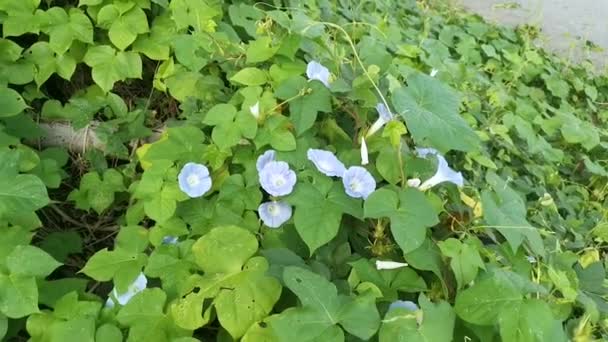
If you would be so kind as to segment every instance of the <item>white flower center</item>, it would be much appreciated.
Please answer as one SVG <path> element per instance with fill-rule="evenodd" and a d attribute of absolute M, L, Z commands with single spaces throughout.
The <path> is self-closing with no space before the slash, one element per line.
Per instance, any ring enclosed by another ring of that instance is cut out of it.
<path fill-rule="evenodd" d="M 351 190 L 351 191 L 355 192 L 359 192 L 361 191 L 363 186 L 362 183 L 357 180 L 352 180 L 349 186 Z"/>
<path fill-rule="evenodd" d="M 274 184 L 276 187 L 280 187 L 284 185 L 285 185 L 286 181 L 284 177 L 280 176 L 277 176 L 274 180 Z"/>
<path fill-rule="evenodd" d="M 200 178 L 195 174 L 191 174 L 186 178 L 186 182 L 187 182 L 189 186 L 197 186 L 200 182 Z"/>
<path fill-rule="evenodd" d="M 278 206 L 274 204 L 270 204 L 268 207 L 268 211 L 271 216 L 276 216 L 278 215 L 280 210 L 279 210 Z"/>

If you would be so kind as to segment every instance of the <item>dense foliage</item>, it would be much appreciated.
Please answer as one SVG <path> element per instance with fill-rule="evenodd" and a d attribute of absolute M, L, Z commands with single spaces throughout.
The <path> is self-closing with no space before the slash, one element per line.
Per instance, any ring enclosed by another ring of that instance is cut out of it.
<path fill-rule="evenodd" d="M 608 77 L 592 73 L 590 64 L 568 65 L 534 46 L 535 28 L 501 29 L 450 8 L 423 1 L 270 0 L 266 2 L 213 0 L 0 0 L 0 225 L 0 333 L 6 340 L 135 342 L 242 341 L 586 341 L 608 339 L 605 247 L 608 241 L 607 192 Z"/>

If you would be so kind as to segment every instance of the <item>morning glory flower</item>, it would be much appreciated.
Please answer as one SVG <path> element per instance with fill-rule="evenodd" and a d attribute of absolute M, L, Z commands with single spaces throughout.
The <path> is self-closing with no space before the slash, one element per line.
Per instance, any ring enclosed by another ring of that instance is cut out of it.
<path fill-rule="evenodd" d="M 168 245 L 172 244 L 176 244 L 178 241 L 178 237 L 174 236 L 169 236 L 169 235 L 162 238 L 161 244 Z"/>
<path fill-rule="evenodd" d="M 376 109 L 379 115 L 378 119 L 372 125 L 367 134 L 367 138 L 375 133 L 387 123 L 392 120 L 394 116 L 386 106 L 384 103 L 379 103 L 376 105 Z"/>
<path fill-rule="evenodd" d="M 310 148 L 307 152 L 307 158 L 314 164 L 318 171 L 328 176 L 332 177 L 336 176 L 341 178 L 346 170 L 344 165 L 335 155 L 335 154 L 329 151 Z"/>
<path fill-rule="evenodd" d="M 398 300 L 396 301 L 395 301 L 390 304 L 388 309 L 389 311 L 393 309 L 399 308 L 403 308 L 410 311 L 415 311 L 419 310 L 419 308 L 417 304 L 411 301 L 406 301 Z"/>
<path fill-rule="evenodd" d="M 457 186 L 462 187 L 464 183 L 464 179 L 461 172 L 457 172 L 450 168 L 447 162 L 443 156 L 437 155 L 438 162 L 438 166 L 437 171 L 434 176 L 425 181 L 420 185 L 419 189 L 424 191 L 438 184 L 445 182 L 450 182 L 457 185 Z"/>
<path fill-rule="evenodd" d="M 449 167 L 447 161 L 436 149 L 430 148 L 417 148 L 416 151 L 420 157 L 425 158 L 429 155 L 433 155 L 437 158 L 438 162 L 438 166 L 435 175 L 430 178 L 421 184 L 418 188 L 423 191 L 429 189 L 434 186 L 441 183 L 446 182 L 450 182 L 457 185 L 461 187 L 464 183 L 464 179 L 461 172 L 457 172 Z"/>
<path fill-rule="evenodd" d="M 376 269 L 379 270 L 395 269 L 404 267 L 409 266 L 407 265 L 409 264 L 405 263 L 390 261 L 383 261 L 377 260 L 376 263 Z"/>
<path fill-rule="evenodd" d="M 259 180 L 262 187 L 266 192 L 273 196 L 284 196 L 291 193 L 296 182 L 296 175 L 294 171 L 290 169 L 288 163 L 281 161 L 271 161 L 265 164 L 265 165 L 259 174 Z"/>
<path fill-rule="evenodd" d="M 212 181 L 207 167 L 201 164 L 189 162 L 182 168 L 178 176 L 178 181 L 180 190 L 187 194 L 190 198 L 201 197 L 212 187 Z"/>
<path fill-rule="evenodd" d="M 276 156 L 276 151 L 272 150 L 267 150 L 266 152 L 258 157 L 256 164 L 256 166 L 258 173 L 262 171 L 262 170 L 266 165 L 268 163 L 275 160 Z"/>
<path fill-rule="evenodd" d="M 439 151 L 433 148 L 416 148 L 415 150 L 418 155 L 422 158 L 426 158 L 429 154 L 432 155 L 440 155 Z"/>
<path fill-rule="evenodd" d="M 326 87 L 330 87 L 329 81 L 330 73 L 328 69 L 316 61 L 312 61 L 307 64 L 306 74 L 309 80 L 317 80 L 323 83 Z"/>
<path fill-rule="evenodd" d="M 438 70 L 433 68 L 430 73 L 429 75 L 432 77 L 435 77 L 437 75 L 438 71 Z"/>
<path fill-rule="evenodd" d="M 258 209 L 258 213 L 260 217 L 265 225 L 271 228 L 277 228 L 290 219 L 292 215 L 292 207 L 285 202 L 279 201 L 273 201 L 267 202 L 261 204 Z"/>
<path fill-rule="evenodd" d="M 418 178 L 414 178 L 412 179 L 408 179 L 406 183 L 408 185 L 406 186 L 417 188 L 420 186 L 421 182 L 422 181 Z"/>
<path fill-rule="evenodd" d="M 353 166 L 346 170 L 343 176 L 343 184 L 346 192 L 350 197 L 357 198 L 361 198 L 366 199 L 371 193 L 375 191 L 376 186 L 376 182 L 372 176 L 365 168 L 358 166 Z"/>
<path fill-rule="evenodd" d="M 257 119 L 258 119 L 260 114 L 259 107 L 259 101 L 258 100 L 253 106 L 249 107 L 250 113 Z"/>
<path fill-rule="evenodd" d="M 121 305 L 125 305 L 138 293 L 144 290 L 147 286 L 147 279 L 143 273 L 140 273 L 133 283 L 129 286 L 126 292 L 118 294 L 116 287 L 112 290 L 111 295 L 108 299 L 106 303 L 106 307 L 113 308 L 116 302 Z"/>
<path fill-rule="evenodd" d="M 361 157 L 361 164 L 363 165 L 367 165 L 369 162 L 369 158 L 368 151 L 365 139 L 365 137 L 362 137 L 361 147 L 360 151 Z"/>

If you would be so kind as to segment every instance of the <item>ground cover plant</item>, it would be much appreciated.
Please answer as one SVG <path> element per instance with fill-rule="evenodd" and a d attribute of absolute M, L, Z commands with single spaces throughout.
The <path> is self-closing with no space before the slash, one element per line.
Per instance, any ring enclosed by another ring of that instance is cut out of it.
<path fill-rule="evenodd" d="M 144 341 L 148 342 L 227 341 L 590 341 L 608 338 L 605 247 L 608 240 L 607 191 L 608 78 L 585 63 L 571 66 L 534 46 L 538 33 L 533 27 L 498 28 L 441 3 L 422 1 L 375 1 L 81 0 L 0 0 L 0 231 L 0 334 L 6 341 Z"/>

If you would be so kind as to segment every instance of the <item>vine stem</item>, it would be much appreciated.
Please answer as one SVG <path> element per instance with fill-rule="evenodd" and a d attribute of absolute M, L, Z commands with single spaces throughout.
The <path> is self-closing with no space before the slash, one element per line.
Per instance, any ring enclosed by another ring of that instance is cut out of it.
<path fill-rule="evenodd" d="M 364 74 L 371 83 L 377 93 L 380 97 L 382 101 L 386 108 L 390 108 L 386 99 L 379 88 L 370 75 L 364 65 L 356 49 L 355 45 L 347 31 L 339 25 L 333 23 L 327 22 L 316 22 L 306 27 L 303 31 L 304 32 L 310 28 L 316 25 L 323 25 L 331 27 L 336 29 L 343 33 L 348 43 L 352 50 L 356 60 L 359 65 L 362 69 Z"/>

